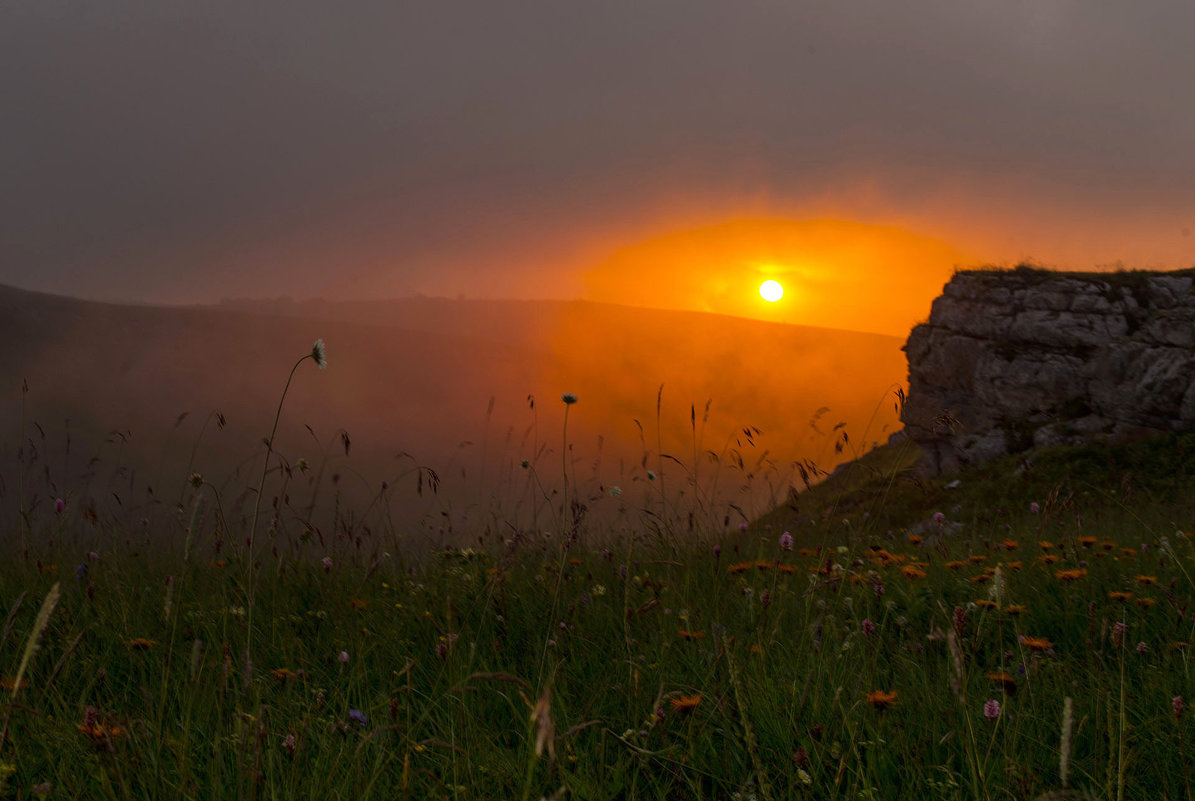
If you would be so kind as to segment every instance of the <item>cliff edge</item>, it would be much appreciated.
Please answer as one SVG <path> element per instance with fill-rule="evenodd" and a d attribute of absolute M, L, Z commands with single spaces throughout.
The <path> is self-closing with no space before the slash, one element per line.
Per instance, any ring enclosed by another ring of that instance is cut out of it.
<path fill-rule="evenodd" d="M 930 474 L 952 473 L 971 464 L 1044 445 L 1129 440 L 1162 432 L 1195 429 L 1195 269 L 1174 272 L 1064 273 L 1021 267 L 1010 271 L 981 270 L 957 272 L 933 304 L 929 320 L 913 329 L 904 348 L 909 363 L 908 393 L 901 417 L 908 437 L 922 449 L 920 470 Z"/>

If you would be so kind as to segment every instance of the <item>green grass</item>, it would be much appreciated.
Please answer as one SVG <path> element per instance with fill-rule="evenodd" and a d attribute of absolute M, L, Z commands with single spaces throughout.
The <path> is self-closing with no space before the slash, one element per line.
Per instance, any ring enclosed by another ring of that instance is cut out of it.
<path fill-rule="evenodd" d="M 286 520 L 258 535 L 257 567 L 250 573 L 221 515 L 186 512 L 129 524 L 129 511 L 28 504 L 29 552 L 11 529 L 0 575 L 0 614 L 12 610 L 0 641 L 0 671 L 12 700 L 0 761 L 4 798 L 579 798 L 612 799 L 843 798 L 1032 798 L 1061 790 L 1060 745 L 1064 699 L 1074 699 L 1068 798 L 1191 798 L 1191 713 L 1175 716 L 1173 697 L 1195 698 L 1191 672 L 1194 439 L 1174 436 L 1128 447 L 1048 450 L 944 479 L 916 478 L 907 446 L 883 447 L 746 527 L 687 516 L 693 492 L 656 507 L 561 536 L 478 523 L 474 548 L 419 554 L 366 517 L 316 536 Z M 34 637 L 39 603 L 57 582 L 62 594 L 40 637 Z M 31 638 L 40 641 L 18 689 L 11 686 Z M 897 693 L 887 710 L 868 701 L 876 690 Z M 1049 639 L 1050 647 L 1034 651 L 1022 637 Z M 199 485 L 181 509 L 211 495 Z M 792 552 L 779 546 L 786 529 L 796 540 Z M 992 699 L 1001 705 L 994 721 L 983 714 Z M 989 674 L 1008 672 L 1007 690 Z"/>

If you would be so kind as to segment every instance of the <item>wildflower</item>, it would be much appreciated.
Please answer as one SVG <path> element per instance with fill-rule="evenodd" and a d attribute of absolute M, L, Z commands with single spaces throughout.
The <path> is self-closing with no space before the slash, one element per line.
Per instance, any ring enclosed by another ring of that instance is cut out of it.
<path fill-rule="evenodd" d="M 1076 541 L 1081 547 L 1090 548 L 1097 542 L 1097 538 L 1090 536 L 1081 536 L 1076 539 Z"/>
<path fill-rule="evenodd" d="M 340 664 L 347 664 L 349 661 L 349 655 L 347 651 L 342 651 L 338 655 L 337 659 Z"/>
<path fill-rule="evenodd" d="M 997 719 L 1000 713 L 1000 705 L 998 701 L 994 699 L 989 699 L 984 705 L 983 711 L 986 718 L 990 720 L 994 720 Z"/>
<path fill-rule="evenodd" d="M 144 638 L 134 638 L 124 642 L 129 649 L 142 651 L 151 649 L 157 643 L 153 640 Z"/>
<path fill-rule="evenodd" d="M 1136 647 L 1137 654 L 1145 654 L 1148 650 L 1147 644 L 1143 641 L 1139 641 Z"/>
<path fill-rule="evenodd" d="M 966 563 L 962 561 L 953 560 L 945 563 L 945 567 L 951 570 L 957 571 L 964 567 Z"/>
<path fill-rule="evenodd" d="M 998 604 L 994 601 L 987 599 L 979 599 L 974 602 L 978 607 L 993 610 L 998 609 Z"/>
<path fill-rule="evenodd" d="M 284 738 L 281 745 L 283 749 L 287 751 L 288 754 L 293 755 L 296 748 L 296 739 L 293 733 L 290 733 Z"/>
<path fill-rule="evenodd" d="M 1031 513 L 1035 514 L 1039 513 L 1040 507 L 1037 502 L 1030 502 L 1029 509 Z"/>
<path fill-rule="evenodd" d="M 100 559 L 100 554 L 95 551 L 89 551 L 87 554 L 88 559 L 94 561 Z"/>
<path fill-rule="evenodd" d="M 1054 549 L 1056 546 L 1055 544 L 1049 541 L 1041 540 L 1038 544 L 1042 550 L 1047 551 Z"/>
<path fill-rule="evenodd" d="M 792 759 L 795 765 L 799 768 L 804 768 L 808 766 L 810 759 L 807 751 L 803 746 L 799 746 L 792 756 Z"/>
<path fill-rule="evenodd" d="M 1107 597 L 1111 600 L 1121 602 L 1125 602 L 1133 598 L 1133 593 L 1120 591 L 1112 591 L 1107 593 Z"/>
<path fill-rule="evenodd" d="M 367 599 L 355 599 L 350 599 L 350 607 L 355 610 L 362 610 L 368 607 L 369 603 Z"/>
<path fill-rule="evenodd" d="M 870 637 L 875 634 L 876 628 L 874 622 L 869 619 L 865 618 L 861 624 L 862 631 L 865 636 Z"/>
<path fill-rule="evenodd" d="M 620 487 L 616 486 L 612 486 L 609 490 L 610 497 L 618 497 L 622 495 L 622 491 Z"/>
<path fill-rule="evenodd" d="M 890 691 L 876 690 L 871 692 L 867 695 L 866 700 L 879 710 L 885 710 L 894 705 L 897 701 L 899 695 L 897 691 Z"/>
<path fill-rule="evenodd" d="M 326 572 L 330 572 L 333 565 L 333 561 L 331 557 L 326 556 L 321 559 L 321 563 L 323 566 Z"/>
<path fill-rule="evenodd" d="M 986 583 L 992 579 L 992 575 L 987 573 L 983 573 L 973 577 L 969 580 L 973 583 L 981 584 Z"/>
<path fill-rule="evenodd" d="M 690 640 L 700 639 L 705 637 L 705 631 L 692 631 L 684 629 L 678 629 L 678 636 L 683 639 Z"/>
<path fill-rule="evenodd" d="M 716 544 L 712 549 L 712 553 L 715 559 L 720 559 L 721 552 L 722 550 L 721 546 Z"/>
<path fill-rule="evenodd" d="M 566 392 L 561 397 L 562 401 L 567 405 L 571 405 L 577 403 L 578 399 L 575 394 Z"/>
<path fill-rule="evenodd" d="M 26 678 L 21 678 L 18 684 L 16 679 L 5 677 L 0 677 L 0 690 L 6 693 L 10 693 L 28 688 L 30 681 Z"/>
<path fill-rule="evenodd" d="M 1136 602 L 1139 607 L 1146 609 L 1153 607 L 1158 602 L 1152 598 L 1139 598 Z"/>
<path fill-rule="evenodd" d="M 1150 575 L 1137 575 L 1135 579 L 1140 585 L 1144 586 L 1157 585 L 1157 577 Z"/>
<path fill-rule="evenodd" d="M 1003 691 L 1006 695 L 1016 695 L 1017 687 L 1014 677 L 1006 672 L 1002 671 L 987 674 L 987 678 L 1000 684 Z"/>
<path fill-rule="evenodd" d="M 1122 644 L 1124 636 L 1127 630 L 1127 625 L 1122 621 L 1116 623 L 1113 627 L 1111 634 L 1111 638 L 1113 646 L 1119 649 Z"/>
<path fill-rule="evenodd" d="M 281 683 L 286 683 L 297 678 L 298 674 L 291 670 L 286 668 L 275 668 L 270 671 L 270 675 L 275 679 Z"/>
<path fill-rule="evenodd" d="M 779 541 L 779 545 L 782 550 L 787 552 L 792 551 L 794 543 L 793 537 L 791 533 L 786 531 L 781 534 Z"/>
<path fill-rule="evenodd" d="M 201 474 L 197 472 L 191 474 L 189 481 L 192 487 L 197 489 L 203 487 L 204 480 Z"/>
<path fill-rule="evenodd" d="M 323 339 L 319 338 L 314 343 L 312 349 L 311 356 L 320 370 L 326 369 L 327 364 L 326 357 L 326 346 Z"/>
<path fill-rule="evenodd" d="M 961 640 L 964 636 L 966 621 L 966 612 L 962 606 L 957 606 L 953 609 L 952 616 L 952 623 L 956 634 Z"/>
<path fill-rule="evenodd" d="M 972 555 L 970 558 L 970 562 L 978 564 L 986 561 L 988 557 L 985 555 Z"/>
<path fill-rule="evenodd" d="M 744 572 L 754 565 L 749 562 L 739 562 L 729 566 L 728 572 L 732 574 L 736 574 Z"/>
<path fill-rule="evenodd" d="M 1042 556 L 1038 557 L 1038 561 L 1043 564 L 1048 565 L 1053 564 L 1059 561 L 1060 557 L 1054 554 L 1047 554 Z"/>
<path fill-rule="evenodd" d="M 1074 582 L 1087 575 L 1086 569 L 1066 569 L 1055 572 L 1055 576 L 1058 580 L 1069 583 Z"/>
<path fill-rule="evenodd" d="M 912 545 L 918 545 L 924 541 L 924 538 L 920 535 L 914 534 L 907 537 L 908 542 Z"/>
<path fill-rule="evenodd" d="M 692 695 L 682 695 L 676 698 L 671 699 L 670 704 L 673 712 L 679 715 L 686 715 L 692 712 L 702 701 L 702 697 L 699 693 Z"/>
<path fill-rule="evenodd" d="M 1184 709 L 1184 702 L 1182 696 L 1178 695 L 1173 697 L 1171 702 L 1174 715 L 1176 719 L 1180 719 Z"/>
<path fill-rule="evenodd" d="M 65 504 L 64 499 L 60 498 L 56 498 L 54 504 L 55 512 L 60 514 L 63 512 Z"/>
<path fill-rule="evenodd" d="M 1031 650 L 1038 651 L 1045 651 L 1053 647 L 1053 643 L 1048 638 L 1032 637 L 1021 635 L 1020 641 L 1023 646 Z"/>
<path fill-rule="evenodd" d="M 1015 550 L 1019 547 L 1019 543 L 1016 540 L 1007 539 L 1002 542 L 1003 547 L 1008 551 Z"/>
<path fill-rule="evenodd" d="M 942 526 L 945 522 L 945 515 L 941 512 L 935 512 L 933 516 L 933 521 Z"/>
<path fill-rule="evenodd" d="M 916 567 L 909 565 L 901 567 L 901 573 L 907 578 L 916 580 L 926 578 L 927 574 L 926 572 Z"/>
<path fill-rule="evenodd" d="M 1006 615 L 1013 616 L 1017 616 L 1022 614 L 1027 611 L 1027 607 L 1023 605 L 1009 605 L 1003 610 Z"/>
<path fill-rule="evenodd" d="M 359 709 L 350 709 L 349 714 L 349 719 L 361 726 L 365 726 L 368 722 L 368 716 Z"/>

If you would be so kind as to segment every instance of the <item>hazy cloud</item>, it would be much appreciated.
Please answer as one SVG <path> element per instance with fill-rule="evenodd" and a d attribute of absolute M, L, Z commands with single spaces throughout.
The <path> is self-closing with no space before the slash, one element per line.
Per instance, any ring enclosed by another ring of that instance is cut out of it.
<path fill-rule="evenodd" d="M 1082 265 L 1124 259 L 1143 266 L 1186 266 L 1195 260 L 1195 245 L 1181 230 L 1195 226 L 1195 105 L 1189 103 L 1195 6 L 1185 3 L 980 2 L 521 3 L 112 2 L 96 5 L 16 0 L 0 8 L 0 98 L 6 122 L 0 134 L 0 282 L 91 297 L 179 300 L 253 294 L 366 296 L 414 291 L 523 296 L 580 294 L 580 272 L 631 241 L 746 214 L 840 217 L 899 224 L 996 260 L 1032 256 Z"/>

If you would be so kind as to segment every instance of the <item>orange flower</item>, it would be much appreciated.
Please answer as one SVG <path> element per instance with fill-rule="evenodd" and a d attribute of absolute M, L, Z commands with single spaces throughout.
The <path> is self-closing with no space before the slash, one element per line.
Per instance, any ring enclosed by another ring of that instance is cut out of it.
<path fill-rule="evenodd" d="M 678 636 L 686 640 L 691 640 L 700 639 L 705 637 L 705 631 L 693 631 L 682 629 L 678 629 Z"/>
<path fill-rule="evenodd" d="M 119 726 L 111 725 L 111 726 L 98 722 L 86 722 L 80 724 L 76 724 L 76 728 L 89 740 L 91 745 L 98 749 L 107 749 L 111 747 L 111 740 L 124 735 L 124 731 Z"/>
<path fill-rule="evenodd" d="M 921 579 L 926 578 L 927 573 L 917 567 L 911 566 L 904 566 L 901 568 L 901 572 L 906 578 L 913 579 Z"/>
<path fill-rule="evenodd" d="M 794 573 L 796 569 L 793 565 L 788 565 L 780 564 L 776 568 L 779 572 L 790 575 Z"/>
<path fill-rule="evenodd" d="M 1060 560 L 1060 556 L 1053 554 L 1048 554 L 1038 557 L 1038 561 L 1046 565 L 1054 564 Z"/>
<path fill-rule="evenodd" d="M 1085 548 L 1091 548 L 1098 540 L 1092 536 L 1081 536 L 1076 540 L 1079 545 Z"/>
<path fill-rule="evenodd" d="M 981 584 L 986 583 L 992 580 L 992 574 L 982 573 L 971 578 L 970 581 L 973 583 Z"/>
<path fill-rule="evenodd" d="M 754 564 L 755 567 L 760 570 L 769 570 L 773 568 L 776 563 L 772 561 L 764 559 L 757 559 Z"/>
<path fill-rule="evenodd" d="M 1014 561 L 1006 564 L 1006 567 L 1013 570 L 1021 570 L 1023 566 L 1022 561 Z"/>
<path fill-rule="evenodd" d="M 962 561 L 949 561 L 945 563 L 945 567 L 952 570 L 956 571 L 964 567 L 966 563 Z"/>
<path fill-rule="evenodd" d="M 673 712 L 679 715 L 686 715 L 692 712 L 702 701 L 702 697 L 699 693 L 692 695 L 682 695 L 669 701 Z"/>
<path fill-rule="evenodd" d="M 973 563 L 981 563 L 987 560 L 988 557 L 985 555 L 972 555 L 969 560 Z"/>
<path fill-rule="evenodd" d="M 1055 576 L 1058 580 L 1069 583 L 1077 581 L 1087 575 L 1087 569 L 1066 569 L 1055 572 Z"/>
<path fill-rule="evenodd" d="M 924 541 L 924 537 L 920 535 L 914 534 L 908 536 L 907 539 L 910 544 L 917 545 Z"/>
<path fill-rule="evenodd" d="M 1014 616 L 1020 615 L 1027 611 L 1027 607 L 1023 605 L 1010 605 L 1003 610 L 1007 615 Z"/>
<path fill-rule="evenodd" d="M 1135 579 L 1138 583 L 1144 586 L 1154 585 L 1157 584 L 1157 580 L 1156 576 L 1148 575 L 1137 575 Z"/>
<path fill-rule="evenodd" d="M 1016 549 L 1019 547 L 1019 543 L 1017 541 L 1009 539 L 1005 539 L 1002 544 L 1006 549 L 1011 551 Z"/>
<path fill-rule="evenodd" d="M 1136 602 L 1139 607 L 1146 609 L 1153 607 L 1158 602 L 1152 598 L 1139 598 Z"/>
<path fill-rule="evenodd" d="M 736 574 L 744 572 L 752 566 L 752 562 L 739 562 L 729 566 L 728 572 L 732 574 Z"/>
<path fill-rule="evenodd" d="M 1022 635 L 1020 639 L 1021 644 L 1030 650 L 1039 651 L 1047 650 L 1053 647 L 1053 643 L 1046 638 L 1030 637 Z"/>
<path fill-rule="evenodd" d="M 289 669 L 285 668 L 275 668 L 270 671 L 271 676 L 280 682 L 285 683 L 294 679 L 297 678 L 297 674 Z"/>
<path fill-rule="evenodd" d="M 132 650 L 148 650 L 156 645 L 156 641 L 145 638 L 133 638 L 125 642 L 126 646 Z"/>
<path fill-rule="evenodd" d="M 1133 598 L 1133 593 L 1120 591 L 1107 592 L 1107 597 L 1112 600 L 1120 602 L 1126 602 Z"/>
<path fill-rule="evenodd" d="M 994 601 L 986 599 L 981 599 L 975 601 L 976 606 L 987 609 L 993 609 L 993 610 L 998 608 L 998 604 Z"/>
<path fill-rule="evenodd" d="M 1108 541 L 1104 541 L 1099 544 L 1102 550 L 1109 551 L 1113 550 L 1116 546 L 1115 542 Z"/>
<path fill-rule="evenodd" d="M 1006 672 L 1002 671 L 987 674 L 988 679 L 1000 684 L 1004 693 L 1008 695 L 1014 695 L 1017 690 L 1017 685 L 1014 677 Z"/>
<path fill-rule="evenodd" d="M 1120 548 L 1120 558 L 1130 559 L 1134 558 L 1138 555 L 1135 549 L 1129 548 Z"/>
<path fill-rule="evenodd" d="M 1043 540 L 1038 542 L 1039 546 L 1042 550 L 1049 551 L 1057 546 L 1052 542 Z"/>
<path fill-rule="evenodd" d="M 818 549 L 812 549 L 803 547 L 798 549 L 798 553 L 803 556 L 812 556 L 816 555 L 820 552 L 820 548 Z"/>
<path fill-rule="evenodd" d="M 898 691 L 893 691 L 889 692 L 881 690 L 876 690 L 868 694 L 866 700 L 873 705 L 876 709 L 885 710 L 892 706 L 897 702 L 898 696 Z"/>

